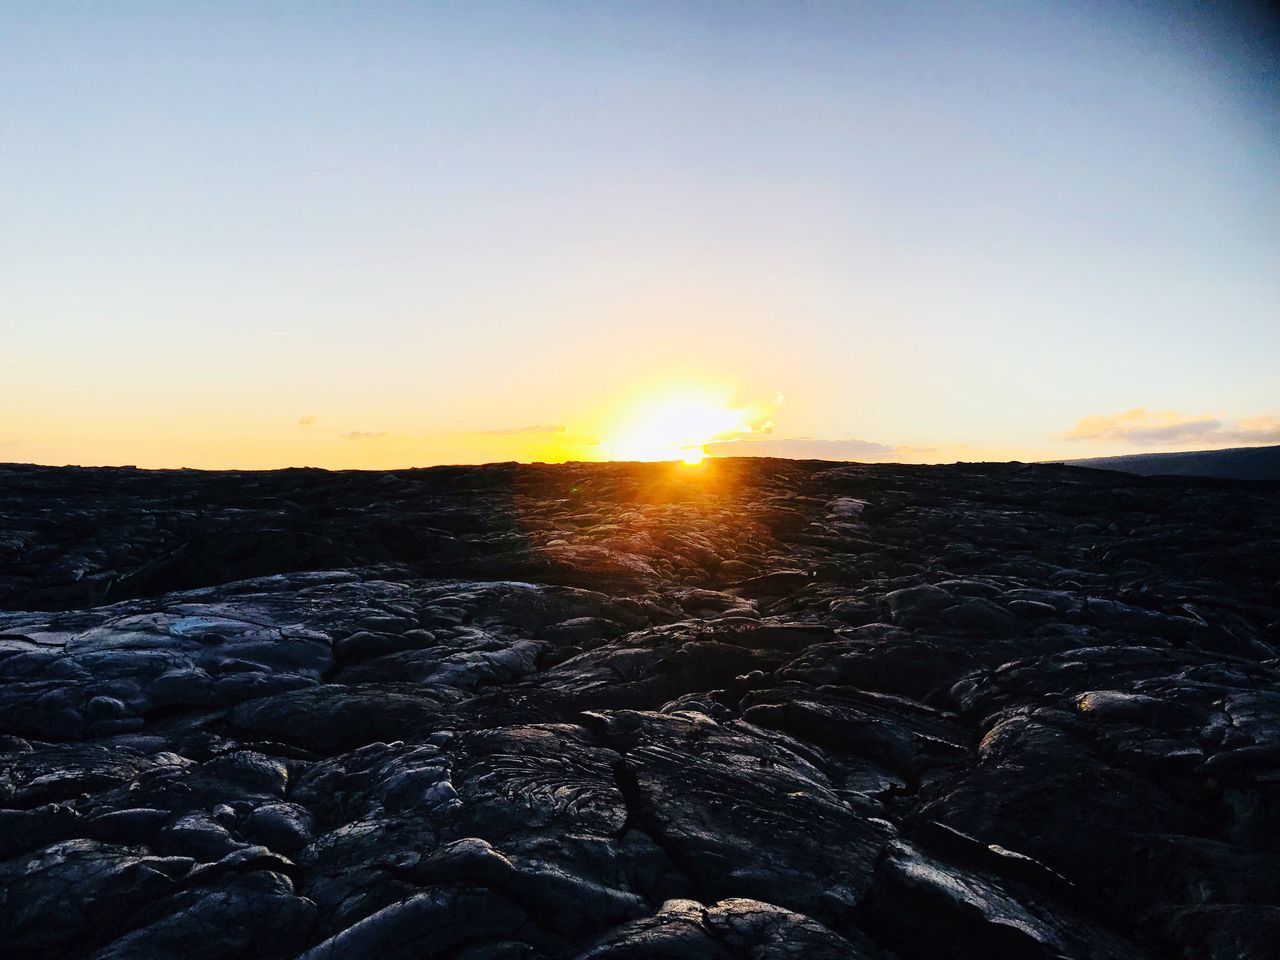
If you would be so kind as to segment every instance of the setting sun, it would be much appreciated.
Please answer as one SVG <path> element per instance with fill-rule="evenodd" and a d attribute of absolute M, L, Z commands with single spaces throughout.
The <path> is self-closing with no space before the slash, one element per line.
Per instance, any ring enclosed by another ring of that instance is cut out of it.
<path fill-rule="evenodd" d="M 688 389 L 663 395 L 637 405 L 622 416 L 613 428 L 606 431 L 599 448 L 606 459 L 651 461 L 678 460 L 689 465 L 698 465 L 707 455 L 704 445 L 753 433 L 753 410 L 731 406 L 729 395 L 707 390 Z"/>

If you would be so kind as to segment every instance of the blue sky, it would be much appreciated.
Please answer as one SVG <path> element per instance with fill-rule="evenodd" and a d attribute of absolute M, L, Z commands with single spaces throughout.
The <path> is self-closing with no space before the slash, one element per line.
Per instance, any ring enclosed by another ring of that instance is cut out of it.
<path fill-rule="evenodd" d="M 671 389 L 709 389 L 773 427 L 744 441 L 783 451 L 797 440 L 889 458 L 1049 457 L 1280 440 L 1280 98 L 1272 23 L 1216 8 L 1118 4 L 688 3 L 674 4 L 7 4 L 0 44 L 0 308 L 7 357 L 0 380 L 0 459 L 180 466 L 391 465 L 476 459 L 586 456 L 630 407 Z"/>

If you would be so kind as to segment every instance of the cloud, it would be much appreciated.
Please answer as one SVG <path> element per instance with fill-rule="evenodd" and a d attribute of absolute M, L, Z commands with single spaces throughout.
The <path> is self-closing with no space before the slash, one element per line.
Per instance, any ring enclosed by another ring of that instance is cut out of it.
<path fill-rule="evenodd" d="M 300 417 L 297 421 L 297 426 L 304 428 L 309 428 L 315 425 L 317 418 L 313 415 L 307 415 Z"/>
<path fill-rule="evenodd" d="M 1189 416 L 1173 411 L 1151 411 L 1144 408 L 1136 408 L 1117 414 L 1085 417 L 1059 438 L 1070 441 L 1097 441 L 1149 446 L 1197 444 L 1208 445 L 1255 445 L 1280 443 L 1280 420 L 1265 415 L 1233 421 L 1209 416 Z"/>
<path fill-rule="evenodd" d="M 795 459 L 814 459 L 856 461 L 884 461 L 901 457 L 908 449 L 857 439 L 839 439 L 767 437 L 714 441 L 703 446 L 707 455 L 715 457 L 773 457 Z"/>
<path fill-rule="evenodd" d="M 496 436 L 545 435 L 562 434 L 566 432 L 566 427 L 562 425 L 531 425 L 512 428 L 505 428 L 474 431 L 477 435 Z"/>
<path fill-rule="evenodd" d="M 352 431 L 340 434 L 341 437 L 348 440 L 370 440 L 382 438 L 388 435 L 386 432 Z"/>

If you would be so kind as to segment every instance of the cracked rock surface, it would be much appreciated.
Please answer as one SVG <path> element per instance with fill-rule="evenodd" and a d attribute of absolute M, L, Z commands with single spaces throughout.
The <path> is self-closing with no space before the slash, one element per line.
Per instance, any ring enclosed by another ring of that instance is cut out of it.
<path fill-rule="evenodd" d="M 1259 960 L 1280 955 L 1280 484 L 1131 476 L 1068 467 L 1002 464 L 919 467 L 721 459 L 693 469 L 667 464 L 500 465 L 375 473 L 290 470 L 254 474 L 0 466 L 0 953 L 15 960 L 554 958 L 1026 958 Z"/>

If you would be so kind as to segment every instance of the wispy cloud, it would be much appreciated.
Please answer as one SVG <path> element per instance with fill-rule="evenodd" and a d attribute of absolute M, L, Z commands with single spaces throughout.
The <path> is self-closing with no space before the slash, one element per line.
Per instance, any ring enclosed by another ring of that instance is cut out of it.
<path fill-rule="evenodd" d="M 858 439 L 842 439 L 767 437 L 754 437 L 715 441 L 705 445 L 706 454 L 716 457 L 732 457 L 736 456 L 857 461 L 884 461 L 897 459 L 909 452 L 904 448 Z"/>
<path fill-rule="evenodd" d="M 1071 441 L 1097 441 L 1149 446 L 1194 444 L 1217 445 L 1225 444 L 1252 445 L 1280 443 L 1280 419 L 1264 415 L 1232 421 L 1206 415 L 1189 416 L 1173 411 L 1151 411 L 1145 408 L 1136 408 L 1117 414 L 1085 417 L 1059 438 Z"/>
<path fill-rule="evenodd" d="M 473 431 L 476 435 L 497 436 L 542 435 L 553 435 L 565 433 L 567 428 L 562 425 L 529 425 L 520 427 L 492 429 Z"/>
<path fill-rule="evenodd" d="M 372 440 L 382 438 L 388 435 L 386 432 L 352 431 L 340 434 L 341 437 L 348 440 Z"/>
<path fill-rule="evenodd" d="M 298 418 L 297 425 L 302 428 L 309 428 L 314 426 L 317 418 L 313 415 L 305 415 Z"/>

